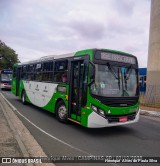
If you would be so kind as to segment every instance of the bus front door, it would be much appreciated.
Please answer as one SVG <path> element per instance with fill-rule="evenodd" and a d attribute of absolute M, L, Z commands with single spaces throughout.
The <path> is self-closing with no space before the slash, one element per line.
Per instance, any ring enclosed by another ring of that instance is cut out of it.
<path fill-rule="evenodd" d="M 86 65 L 85 60 L 76 60 L 71 62 L 71 67 L 70 88 L 69 109 L 69 118 L 78 122 L 82 121 L 81 120 L 81 107 L 82 107 L 85 100 L 84 97 L 86 98 L 86 95 L 83 94 L 86 94 L 85 89 L 85 83 L 86 75 L 85 73 L 86 69 Z"/>

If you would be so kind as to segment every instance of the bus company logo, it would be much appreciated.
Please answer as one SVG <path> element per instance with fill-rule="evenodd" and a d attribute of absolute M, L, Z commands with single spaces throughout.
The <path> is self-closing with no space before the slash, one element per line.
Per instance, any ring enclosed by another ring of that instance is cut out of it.
<path fill-rule="evenodd" d="M 108 113 L 109 114 L 112 112 L 109 110 Z"/>
<path fill-rule="evenodd" d="M 120 104 L 120 106 L 127 106 L 127 104 Z"/>
<path fill-rule="evenodd" d="M 2 158 L 2 163 L 11 163 L 11 158 Z"/>

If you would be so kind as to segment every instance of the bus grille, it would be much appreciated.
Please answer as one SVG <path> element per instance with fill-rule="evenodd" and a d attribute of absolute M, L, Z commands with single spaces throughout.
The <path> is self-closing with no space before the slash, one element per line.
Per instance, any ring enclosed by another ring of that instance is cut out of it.
<path fill-rule="evenodd" d="M 140 98 L 136 97 L 132 97 L 134 98 L 130 97 L 126 98 L 127 97 L 123 98 L 122 97 L 120 98 L 117 97 L 113 98 L 108 98 L 110 97 L 106 98 L 102 97 L 97 97 L 98 100 L 102 103 L 108 106 L 113 107 L 124 107 L 133 106 L 137 104 L 138 103 L 138 99 Z"/>
<path fill-rule="evenodd" d="M 107 106 L 114 107 L 126 107 L 133 106 L 137 104 L 138 104 L 139 98 L 139 96 L 131 97 L 104 97 L 96 95 L 93 95 L 92 93 L 92 97 L 96 99 L 102 103 L 103 104 Z"/>
<path fill-rule="evenodd" d="M 109 100 L 105 103 L 107 106 L 116 107 L 126 107 L 136 105 L 138 101 L 136 100 L 130 100 L 127 99 L 123 100 Z"/>

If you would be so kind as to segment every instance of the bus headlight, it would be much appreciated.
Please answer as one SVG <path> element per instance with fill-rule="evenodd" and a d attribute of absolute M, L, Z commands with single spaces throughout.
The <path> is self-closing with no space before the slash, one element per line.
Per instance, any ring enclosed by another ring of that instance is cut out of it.
<path fill-rule="evenodd" d="M 105 117 L 105 112 L 97 107 L 91 104 L 91 106 L 92 110 L 98 114 L 103 117 Z"/>
<path fill-rule="evenodd" d="M 103 110 L 99 109 L 99 114 L 104 117 L 105 117 L 105 114 Z"/>
<path fill-rule="evenodd" d="M 96 106 L 92 105 L 91 106 L 92 110 L 96 112 L 97 114 L 98 112 L 98 108 Z"/>

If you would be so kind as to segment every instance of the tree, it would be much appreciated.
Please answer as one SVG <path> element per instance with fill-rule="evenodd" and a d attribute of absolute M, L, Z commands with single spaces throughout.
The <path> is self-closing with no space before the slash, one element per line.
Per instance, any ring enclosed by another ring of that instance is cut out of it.
<path fill-rule="evenodd" d="M 0 40 L 0 70 L 5 69 L 13 69 L 13 66 L 15 63 L 19 63 L 20 62 L 18 58 L 18 56 L 15 51 L 8 46 L 3 42 Z"/>

